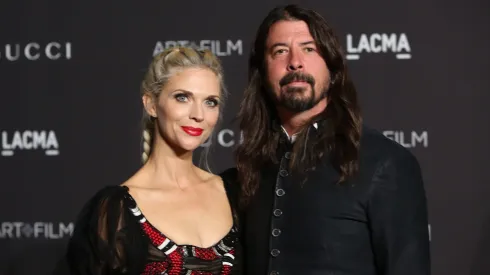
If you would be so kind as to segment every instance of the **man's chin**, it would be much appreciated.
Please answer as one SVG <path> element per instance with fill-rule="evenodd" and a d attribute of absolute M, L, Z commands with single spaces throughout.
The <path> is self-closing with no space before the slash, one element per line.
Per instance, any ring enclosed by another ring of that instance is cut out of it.
<path fill-rule="evenodd" d="M 311 93 L 311 91 L 309 87 L 305 86 L 286 86 L 288 87 L 284 87 L 281 91 L 283 94 L 290 95 L 303 95 L 307 93 Z"/>
<path fill-rule="evenodd" d="M 296 100 L 292 101 L 291 100 L 285 101 L 284 100 L 280 102 L 280 106 L 288 111 L 297 113 L 306 111 L 312 108 L 313 106 L 310 101 L 301 100 L 301 101 Z"/>

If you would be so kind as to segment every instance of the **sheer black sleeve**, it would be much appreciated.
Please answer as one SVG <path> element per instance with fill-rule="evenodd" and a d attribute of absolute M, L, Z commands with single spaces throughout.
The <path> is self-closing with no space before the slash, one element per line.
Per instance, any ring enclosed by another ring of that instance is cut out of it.
<path fill-rule="evenodd" d="M 427 203 L 421 171 L 418 162 L 412 154 L 403 153 L 384 162 L 379 168 L 374 178 L 374 189 L 369 204 L 368 210 L 376 263 L 381 275 L 430 275 L 430 260 Z"/>
<path fill-rule="evenodd" d="M 232 270 L 232 274 L 245 274 L 244 269 L 243 257 L 242 230 L 242 226 L 243 226 L 241 222 L 243 214 L 239 206 L 240 191 L 240 187 L 237 176 L 237 172 L 236 168 L 230 168 L 225 170 L 219 174 L 222 178 L 233 213 L 234 222 L 238 231 L 238 242 L 236 245 L 236 252 L 235 256 L 236 262 Z"/>
<path fill-rule="evenodd" d="M 65 274 L 80 275 L 139 274 L 142 270 L 145 259 L 148 255 L 148 245 L 138 224 L 130 215 L 125 198 L 126 191 L 121 186 L 111 186 L 101 190 L 88 201 L 77 218 L 73 235 L 69 241 L 66 254 L 58 266 L 54 274 L 58 275 Z"/>

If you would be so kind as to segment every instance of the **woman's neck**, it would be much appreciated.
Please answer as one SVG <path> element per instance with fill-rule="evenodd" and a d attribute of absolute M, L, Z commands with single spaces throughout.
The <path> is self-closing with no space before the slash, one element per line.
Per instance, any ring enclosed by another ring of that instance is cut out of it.
<path fill-rule="evenodd" d="M 160 188 L 179 187 L 177 188 L 184 189 L 191 186 L 198 181 L 199 177 L 198 173 L 199 169 L 193 163 L 193 151 L 177 151 L 171 146 L 163 140 L 159 139 L 154 143 L 153 152 L 141 170 L 146 176 L 146 181 L 151 187 Z"/>

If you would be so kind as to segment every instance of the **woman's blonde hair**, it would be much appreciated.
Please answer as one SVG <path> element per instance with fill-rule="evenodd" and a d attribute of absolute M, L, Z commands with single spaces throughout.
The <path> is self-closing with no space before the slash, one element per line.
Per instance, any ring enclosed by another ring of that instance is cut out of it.
<path fill-rule="evenodd" d="M 220 61 L 210 50 L 200 50 L 188 47 L 174 47 L 166 50 L 155 56 L 152 61 L 141 84 L 141 96 L 146 95 L 151 95 L 156 102 L 164 87 L 173 75 L 185 69 L 192 68 L 203 68 L 208 69 L 215 73 L 219 80 L 221 88 L 221 98 L 219 106 L 220 110 L 220 119 L 221 121 L 223 103 L 226 96 L 226 92 L 223 77 L 223 69 Z M 155 118 L 151 117 L 144 109 L 142 121 L 143 127 L 143 147 L 142 160 L 145 164 L 152 153 L 152 146 L 154 141 L 155 129 Z M 208 170 L 210 170 L 207 160 L 207 154 L 210 148 L 206 146 L 204 155 Z"/>

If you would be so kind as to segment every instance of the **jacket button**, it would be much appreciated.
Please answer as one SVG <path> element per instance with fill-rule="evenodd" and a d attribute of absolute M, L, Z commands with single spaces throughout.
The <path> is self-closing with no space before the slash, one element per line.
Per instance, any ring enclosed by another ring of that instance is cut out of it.
<path fill-rule="evenodd" d="M 283 211 L 282 213 L 282 210 L 278 209 L 275 209 L 273 212 L 274 216 L 278 217 L 282 215 Z"/>
<path fill-rule="evenodd" d="M 290 152 L 286 152 L 285 154 L 285 158 L 288 159 L 292 158 L 291 157 L 291 153 Z"/>
<path fill-rule="evenodd" d="M 280 170 L 279 175 L 280 173 L 280 176 L 284 177 L 288 176 L 288 172 L 285 170 Z"/>
<path fill-rule="evenodd" d="M 276 191 L 276 195 L 280 197 L 284 195 L 285 195 L 285 191 L 282 189 L 277 189 Z"/>
<path fill-rule="evenodd" d="M 279 229 L 273 229 L 272 231 L 272 235 L 275 237 L 279 236 L 281 234 L 281 230 Z"/>
<path fill-rule="evenodd" d="M 273 249 L 271 250 L 271 254 L 274 258 L 275 257 L 279 256 L 280 252 L 281 251 L 277 249 Z"/>

